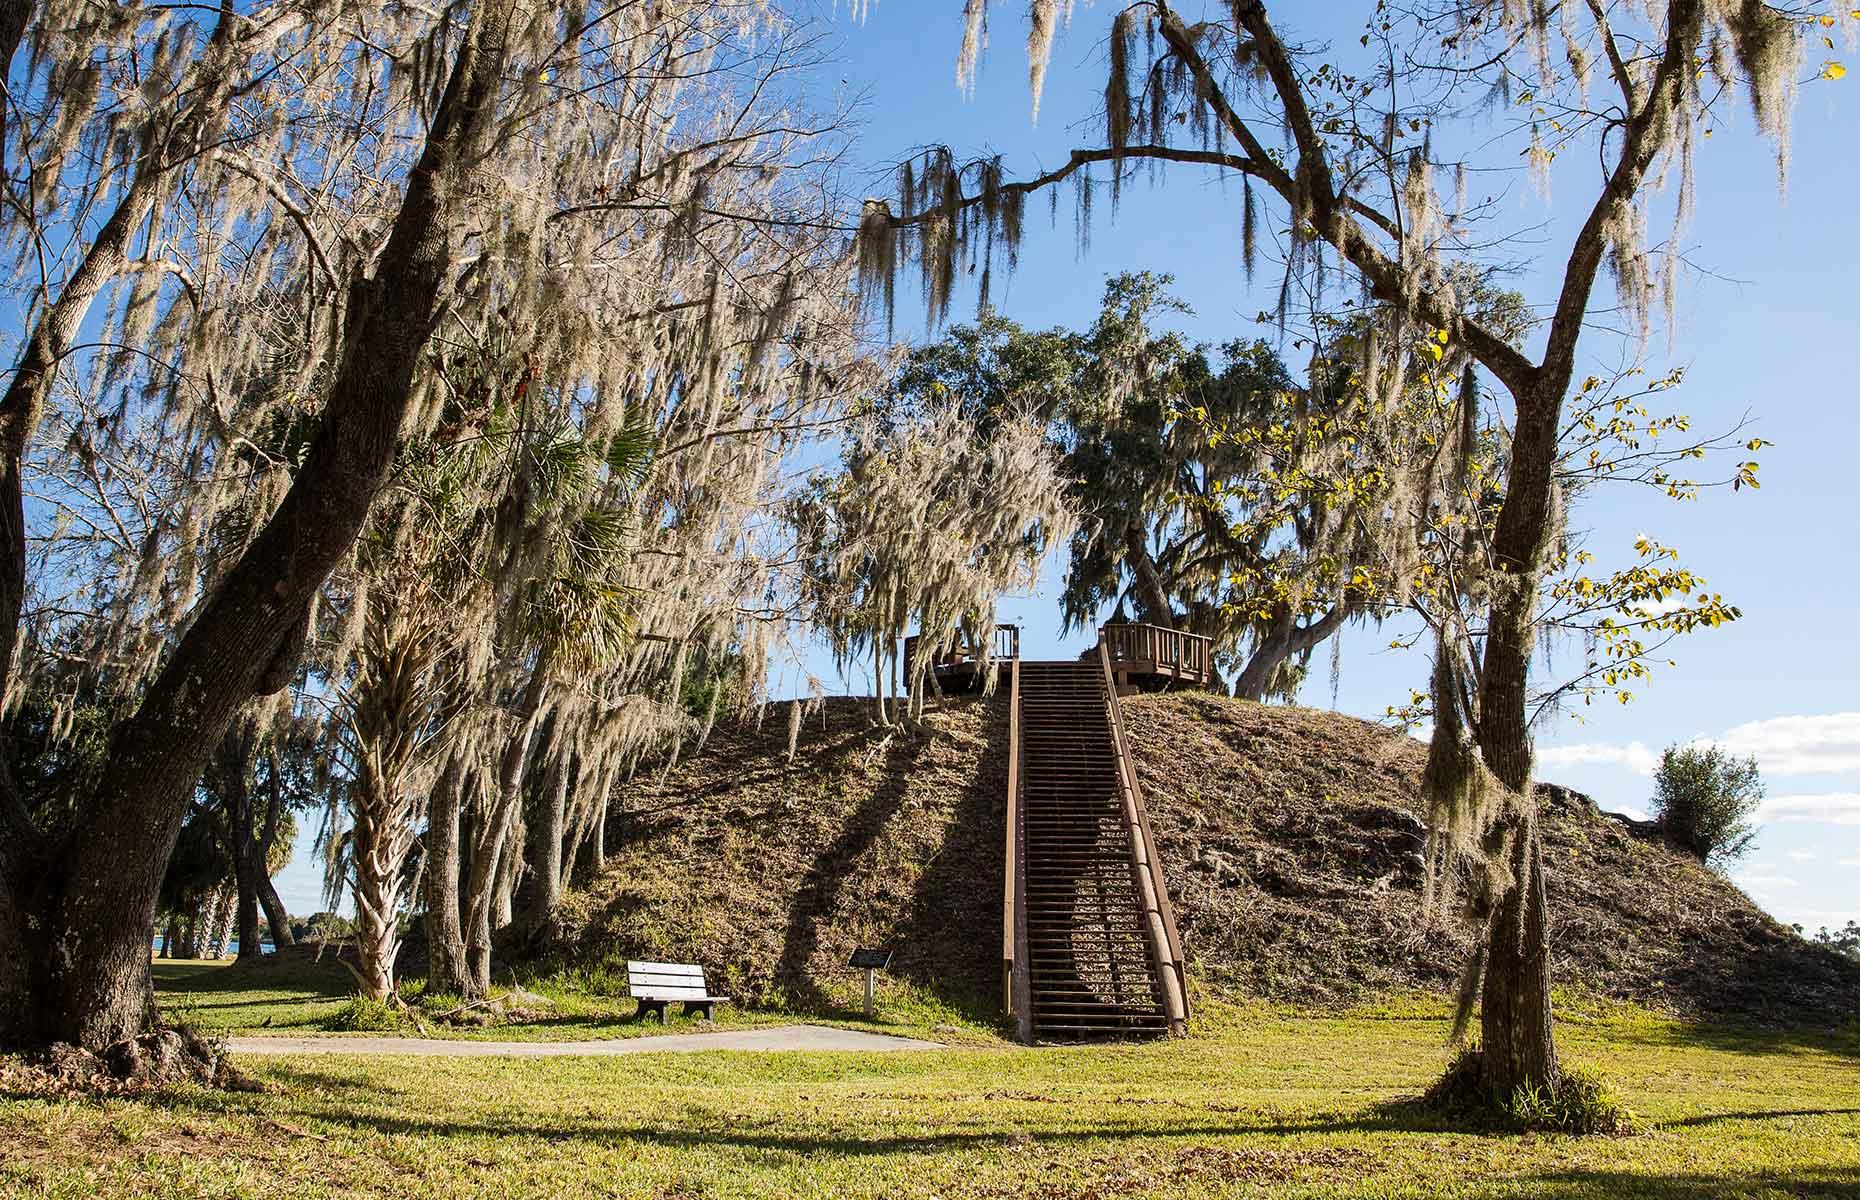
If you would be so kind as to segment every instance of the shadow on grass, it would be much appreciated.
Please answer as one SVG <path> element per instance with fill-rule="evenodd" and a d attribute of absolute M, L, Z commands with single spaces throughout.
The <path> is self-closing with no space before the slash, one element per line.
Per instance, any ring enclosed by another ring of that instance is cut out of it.
<path fill-rule="evenodd" d="M 890 744 L 885 747 L 878 785 L 846 821 L 840 834 L 816 855 L 792 901 L 774 978 L 802 1008 L 828 1007 L 826 993 L 807 968 L 818 945 L 820 924 L 836 910 L 840 892 L 854 871 L 861 855 L 876 843 L 905 800 L 907 774 L 925 746 L 923 739 L 903 731 L 889 732 Z"/>
<path fill-rule="evenodd" d="M 1528 1195 L 1555 1200 L 1565 1197 L 1626 1196 L 1656 1198 L 1660 1200 L 1699 1200 L 1751 1196 L 1766 1191 L 1793 1198 L 1836 1200 L 1860 1200 L 1860 1168 L 1807 1168 L 1796 1171 L 1739 1175 L 1675 1174 L 1641 1174 L 1625 1171 L 1569 1170 L 1528 1177 Z"/>
<path fill-rule="evenodd" d="M 353 1095 L 365 1101 L 371 1102 L 383 1096 L 397 1096 L 405 1094 L 405 1089 L 383 1082 L 378 1072 L 359 1072 L 353 1077 L 311 1066 L 279 1063 L 272 1063 L 263 1068 L 266 1078 L 298 1094 L 315 1091 Z"/>
<path fill-rule="evenodd" d="M 1002 886 L 1005 869 L 1003 834 L 1009 729 L 1009 684 L 1004 678 L 994 696 L 973 702 L 985 705 L 984 743 L 977 772 L 956 799 L 942 843 L 919 877 L 910 902 L 910 920 L 899 938 L 905 947 L 891 970 L 982 1026 L 1012 1037 L 1012 1027 L 1001 1003 Z"/>
<path fill-rule="evenodd" d="M 1643 1026 L 1632 1024 L 1608 1024 L 1604 1035 L 1610 1044 L 1655 1047 L 1704 1048 L 1727 1053 L 1755 1056 L 1787 1055 L 1807 1051 L 1860 1059 L 1860 1026 L 1841 1029 L 1808 1027 L 1766 1027 L 1721 1023 L 1674 1022 Z"/>
<path fill-rule="evenodd" d="M 1707 1126 L 1725 1123 L 1764 1120 L 1860 1115 L 1860 1108 L 1825 1108 L 1815 1109 L 1773 1110 L 1698 1114 L 1693 1116 L 1655 1122 L 1657 1128 L 1666 1129 Z"/>
<path fill-rule="evenodd" d="M 345 999 L 354 991 L 353 976 L 333 957 L 325 961 L 305 960 L 280 963 L 262 962 L 232 963 L 182 962 L 155 960 L 151 963 L 151 974 L 158 991 L 194 996 L 239 992 L 264 991 L 281 994 L 301 992 L 309 999 Z"/>
<path fill-rule="evenodd" d="M 794 1154 L 860 1157 L 1020 1146 L 1028 1142 L 1058 1146 L 1091 1143 L 1135 1142 L 1170 1145 L 1193 1139 L 1245 1136 L 1294 1137 L 1328 1134 L 1381 1133 L 1429 1133 L 1387 1121 L 1375 1113 L 1186 1122 L 1164 1129 L 1139 1123 L 1106 1122 L 1052 1131 L 1005 1124 L 997 1129 L 966 1128 L 943 1132 L 875 1133 L 868 1136 L 842 1131 L 814 1133 L 782 1130 L 780 1118 L 758 1119 L 735 1113 L 717 1127 L 693 1128 L 639 1121 L 629 1124 L 597 1119 L 584 1124 L 559 1119 L 545 1122 L 431 1119 L 311 1103 L 295 1105 L 292 1114 L 360 1134 L 444 1138 L 536 1138 L 548 1141 L 558 1154 L 574 1143 L 605 1147 L 628 1143 L 643 1143 L 685 1150 L 717 1148 Z M 150 1099 L 175 1111 L 194 1107 L 198 1102 L 183 1092 Z M 362 1086 L 336 1076 L 306 1085 L 353 1093 Z"/>

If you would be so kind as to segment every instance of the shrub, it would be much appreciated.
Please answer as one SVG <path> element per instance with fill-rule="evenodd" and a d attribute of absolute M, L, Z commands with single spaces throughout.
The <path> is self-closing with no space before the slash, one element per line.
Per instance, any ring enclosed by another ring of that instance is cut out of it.
<path fill-rule="evenodd" d="M 1757 832 L 1751 820 L 1765 794 L 1755 758 L 1735 758 L 1716 746 L 1667 747 L 1656 772 L 1652 811 L 1655 822 L 1669 839 L 1704 862 L 1717 865 L 1742 857 L 1749 850 Z"/>
<path fill-rule="evenodd" d="M 404 1021 L 399 1012 L 390 1002 L 371 999 L 357 995 L 327 1018 L 326 1027 L 332 1030 L 350 1032 L 389 1032 L 401 1030 Z"/>
<path fill-rule="evenodd" d="M 1643 1125 L 1596 1070 L 1584 1067 L 1566 1068 L 1552 1085 L 1520 1086 L 1509 1095 L 1498 1094 L 1485 1086 L 1482 1056 L 1477 1046 L 1463 1049 L 1418 1103 L 1421 1111 L 1460 1125 L 1495 1126 L 1522 1132 L 1558 1132 L 1571 1134 L 1620 1136 L 1639 1132 Z"/>
<path fill-rule="evenodd" d="M 1586 1068 L 1564 1070 L 1555 1084 L 1541 1087 L 1520 1086 L 1505 1103 L 1505 1114 L 1512 1123 L 1525 1130 L 1562 1132 L 1576 1134 L 1621 1135 L 1637 1132 L 1640 1127 L 1639 1119 L 1622 1101 L 1599 1072 Z"/>
<path fill-rule="evenodd" d="M 1850 921 L 1842 928 L 1833 930 L 1823 927 L 1813 936 L 1816 942 L 1855 960 L 1860 960 L 1860 922 Z"/>

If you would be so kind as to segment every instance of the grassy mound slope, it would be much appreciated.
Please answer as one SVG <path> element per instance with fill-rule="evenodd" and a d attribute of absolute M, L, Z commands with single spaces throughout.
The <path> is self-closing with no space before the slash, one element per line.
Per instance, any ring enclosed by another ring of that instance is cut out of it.
<path fill-rule="evenodd" d="M 1423 809 L 1416 796 L 1426 748 L 1370 723 L 1332 713 L 1182 694 L 1135 698 L 1125 704 L 1126 721 L 1189 953 L 1211 982 L 1258 996 L 1302 1002 L 1346 999 L 1389 988 L 1447 989 L 1452 985 L 1472 933 L 1458 920 L 1426 923 L 1421 909 Z M 1765 914 L 1729 881 L 1635 824 L 1602 814 L 1588 798 L 1559 787 L 1542 787 L 1556 981 L 1594 995 L 1645 1004 L 1689 1017 L 1788 1024 L 1844 1022 L 1860 1014 L 1860 966 L 1806 941 Z"/>
<path fill-rule="evenodd" d="M 778 708 L 761 729 L 718 727 L 702 754 L 671 769 L 644 772 L 624 791 L 626 809 L 609 820 L 606 866 L 589 888 L 569 894 L 544 959 L 597 989 L 623 990 L 628 957 L 702 962 L 713 972 L 712 987 L 742 1001 L 818 1009 L 850 1001 L 859 978 L 844 965 L 855 946 L 894 946 L 893 974 L 962 1012 L 987 1015 L 998 1002 L 1001 916 L 1002 834 L 1007 727 L 1002 707 L 968 700 L 929 714 L 926 737 L 870 727 L 866 702 L 833 699 L 807 720 L 793 765 L 787 762 L 787 720 Z"/>
<path fill-rule="evenodd" d="M 629 956 L 704 962 L 738 1001 L 829 1007 L 852 998 L 857 977 L 842 966 L 855 945 L 896 946 L 893 975 L 983 1020 L 998 1010 L 1002 801 L 1007 733 L 1001 706 L 960 700 L 931 715 L 927 737 L 871 729 L 864 701 L 840 700 L 809 719 L 792 766 L 779 709 L 762 729 L 719 729 L 701 756 L 635 781 L 609 829 L 609 860 L 597 881 L 570 897 L 543 961 L 600 990 L 621 990 Z M 1457 920 L 1421 920 L 1423 826 L 1415 790 L 1425 753 L 1419 744 L 1352 717 L 1194 695 L 1132 697 L 1124 709 L 1187 948 L 1205 985 L 1229 994 L 1304 1004 L 1340 1004 L 1391 991 L 1450 989 L 1471 935 Z M 1591 995 L 1649 1005 L 1690 1018 L 1785 1024 L 1837 1025 L 1860 1013 L 1860 968 L 1780 927 L 1723 878 L 1563 789 L 1545 788 L 1557 981 Z"/>

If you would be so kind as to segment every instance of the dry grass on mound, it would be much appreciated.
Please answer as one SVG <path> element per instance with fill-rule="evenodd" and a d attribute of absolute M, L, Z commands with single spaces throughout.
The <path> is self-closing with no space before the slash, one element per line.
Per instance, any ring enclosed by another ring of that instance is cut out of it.
<path fill-rule="evenodd" d="M 950 701 L 929 715 L 922 735 L 872 727 L 868 701 L 832 700 L 807 720 L 794 764 L 786 763 L 787 721 L 779 705 L 762 728 L 718 728 L 703 754 L 668 771 L 643 772 L 625 792 L 625 809 L 610 821 L 607 864 L 593 887 L 569 897 L 549 959 L 623 981 L 627 957 L 698 961 L 720 974 L 713 982 L 739 1001 L 822 1006 L 828 984 L 854 978 L 844 965 L 855 946 L 895 946 L 891 973 L 985 1017 L 999 987 L 1003 806 L 1007 729 L 1001 707 L 971 699 Z"/>
<path fill-rule="evenodd" d="M 1332 713 L 1186 694 L 1130 698 L 1124 712 L 1187 948 L 1211 982 L 1256 996 L 1304 1003 L 1343 1000 L 1390 988 L 1444 989 L 1452 984 L 1472 934 L 1460 921 L 1424 921 L 1420 902 L 1425 832 L 1418 792 L 1425 746 L 1368 722 Z M 1567 788 L 1542 787 L 1557 983 L 1603 997 L 1646 1004 L 1689 1017 L 1785 1024 L 1836 1024 L 1860 1016 L 1860 967 L 1804 940 L 1763 913 L 1729 881 L 1656 837 L 1646 837 Z"/>
<path fill-rule="evenodd" d="M 701 756 L 635 780 L 609 830 L 609 862 L 592 887 L 572 895 L 541 966 L 560 968 L 597 989 L 622 990 L 627 957 L 702 961 L 738 1002 L 820 1007 L 854 988 L 845 958 L 856 945 L 895 945 L 894 975 L 982 1021 L 998 1016 L 1001 853 L 1006 737 L 1003 705 L 956 699 L 931 714 L 923 736 L 871 727 L 868 701 L 834 700 L 808 720 L 794 764 L 786 763 L 787 723 L 779 705 L 762 729 L 719 729 Z M 1457 918 L 1424 921 L 1420 903 L 1425 832 L 1417 789 L 1425 748 L 1368 722 L 1324 712 L 1180 693 L 1130 698 L 1124 711 L 1189 955 L 1205 985 L 1236 996 L 1331 1006 L 1407 989 L 1446 992 L 1464 961 L 1471 934 Z M 1594 996 L 1649 1005 L 1689 1018 L 1832 1026 L 1860 1016 L 1860 968 L 1780 927 L 1722 877 L 1563 788 L 1544 788 L 1557 983 Z"/>

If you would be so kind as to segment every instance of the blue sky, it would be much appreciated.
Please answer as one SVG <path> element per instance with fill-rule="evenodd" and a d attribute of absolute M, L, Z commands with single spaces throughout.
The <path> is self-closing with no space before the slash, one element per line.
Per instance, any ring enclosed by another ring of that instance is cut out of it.
<path fill-rule="evenodd" d="M 1735 874 L 1752 896 L 1780 918 L 1814 927 L 1860 918 L 1860 643 L 1853 631 L 1860 469 L 1854 468 L 1854 390 L 1860 375 L 1860 240 L 1854 219 L 1860 188 L 1860 141 L 1854 134 L 1856 73 L 1843 82 L 1806 82 L 1797 103 L 1789 194 L 1779 197 L 1773 153 L 1741 109 L 1699 147 L 1697 216 L 1685 241 L 1697 272 L 1686 279 L 1672 341 L 1657 333 L 1646 355 L 1651 368 L 1686 367 L 1688 380 L 1671 403 L 1706 428 L 1728 427 L 1748 413 L 1765 439 L 1761 492 L 1713 493 L 1691 506 L 1624 492 L 1598 496 L 1574 516 L 1606 561 L 1644 532 L 1681 549 L 1686 562 L 1745 614 L 1740 622 L 1680 642 L 1677 669 L 1662 670 L 1627 708 L 1610 702 L 1540 728 L 1540 777 L 1590 792 L 1606 809 L 1642 811 L 1660 747 L 1705 738 L 1757 756 L 1770 790 L 1757 848 Z M 1054 165 L 1091 138 L 1090 120 L 1102 103 L 1098 50 L 1112 10 L 1082 7 L 1055 49 L 1039 126 L 1030 125 L 1019 5 L 996 3 L 994 39 L 971 100 L 955 90 L 959 4 L 875 0 L 861 25 L 820 3 L 844 42 L 840 64 L 820 84 L 865 96 L 856 161 L 872 171 L 854 181 L 875 196 L 888 191 L 888 165 L 915 147 L 941 141 L 962 154 L 1002 152 L 1014 177 Z M 1088 255 L 1075 253 L 1068 194 L 1054 231 L 1033 203 L 1019 272 L 995 293 L 998 307 L 1026 326 L 1083 325 L 1095 314 L 1105 275 L 1137 268 L 1169 273 L 1197 313 L 1181 327 L 1207 342 L 1265 334 L 1251 318 L 1275 302 L 1271 269 L 1251 288 L 1242 274 L 1238 188 L 1193 170 L 1176 170 L 1157 189 L 1131 188 L 1114 223 L 1103 204 Z M 1422 655 L 1386 651 L 1390 630 L 1346 634 L 1335 706 L 1374 719 L 1427 678 Z M 1520 182 L 1505 193 L 1507 226 L 1545 225 L 1523 255 L 1557 265 L 1594 187 L 1577 166 L 1560 169 L 1548 203 Z M 1086 633 L 1060 642 L 1052 571 L 1039 595 L 1005 599 L 999 617 L 1024 627 L 1024 652 L 1036 658 L 1084 648 Z M 1273 5 L 1286 32 L 1352 48 L 1368 3 Z M 315 866 L 304 848 L 279 882 L 293 913 L 318 908 Z M 922 319 L 900 285 L 899 336 L 922 338 Z M 1555 279 L 1527 270 L 1516 284 L 1533 301 L 1545 298 Z M 1302 701 L 1330 705 L 1328 669 L 1318 668 Z M 831 664 L 817 652 L 806 667 L 831 681 Z M 1621 346 L 1602 337 L 1591 348 L 1612 356 Z"/>
<path fill-rule="evenodd" d="M 1697 214 L 1685 242 L 1697 271 L 1685 280 L 1672 340 L 1657 332 L 1646 354 L 1650 367 L 1685 366 L 1688 378 L 1671 403 L 1706 428 L 1730 427 L 1748 412 L 1766 440 L 1760 492 L 1710 493 L 1692 506 L 1625 492 L 1599 495 L 1574 516 L 1599 552 L 1621 556 L 1642 531 L 1669 543 L 1745 616 L 1731 626 L 1680 641 L 1676 669 L 1665 670 L 1626 708 L 1611 701 L 1540 729 L 1541 776 L 1592 793 L 1607 809 L 1643 810 L 1658 749 L 1670 743 L 1712 738 L 1759 759 L 1771 794 L 1757 848 L 1736 875 L 1776 916 L 1813 926 L 1860 918 L 1860 645 L 1849 623 L 1856 607 L 1860 472 L 1853 467 L 1855 381 L 1860 375 L 1860 248 L 1854 217 L 1860 189 L 1860 141 L 1853 132 L 1855 77 L 1804 83 L 1797 106 L 1788 196 L 1778 195 L 1774 155 L 1741 108 L 1699 147 Z M 1090 119 L 1102 106 L 1099 50 L 1111 10 L 1082 7 L 1055 49 L 1038 128 L 1031 126 L 1019 5 L 995 4 L 993 42 L 971 101 L 954 87 L 960 6 L 880 0 L 845 36 L 845 86 L 868 93 L 859 158 L 874 165 L 871 193 L 886 192 L 879 169 L 913 147 L 943 141 L 961 153 L 1000 152 L 1017 178 L 1056 164 L 1091 138 Z M 1270 269 L 1250 288 L 1242 273 L 1237 188 L 1191 169 L 1168 174 L 1157 189 L 1128 189 L 1114 224 L 1101 215 L 1087 255 L 1076 254 L 1067 195 L 1054 231 L 1033 202 L 1020 270 L 996 298 L 1004 313 L 1029 326 L 1088 323 L 1107 274 L 1137 268 L 1170 273 L 1197 315 L 1181 327 L 1207 341 L 1262 334 L 1251 318 L 1275 302 Z M 1388 631 L 1346 634 L 1336 706 L 1372 718 L 1426 680 L 1420 654 L 1387 652 Z M 1507 226 L 1548 223 L 1526 255 L 1559 266 L 1592 193 L 1593 168 L 1560 170 L 1549 203 L 1521 183 L 1506 193 Z M 1273 5 L 1287 32 L 1353 49 L 1367 4 Z M 1020 622 L 1032 655 L 1083 648 L 1084 633 L 1060 645 L 1052 573 L 1040 595 L 1005 600 L 1000 619 Z M 1557 277 L 1527 271 L 1517 282 L 1529 299 L 1544 300 Z M 1331 703 L 1327 669 L 1315 669 L 1303 701 Z M 921 314 L 900 304 L 899 335 L 922 338 Z M 1620 342 L 1592 340 L 1595 354 L 1617 355 Z"/>

